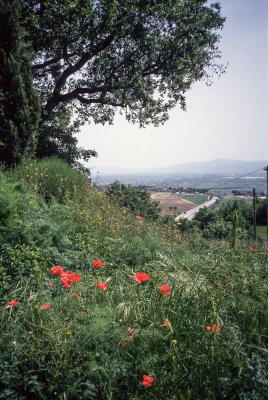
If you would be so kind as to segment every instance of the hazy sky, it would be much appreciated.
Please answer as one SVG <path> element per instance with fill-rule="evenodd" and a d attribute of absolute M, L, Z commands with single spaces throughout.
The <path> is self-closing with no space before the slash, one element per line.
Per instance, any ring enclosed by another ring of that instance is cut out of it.
<path fill-rule="evenodd" d="M 170 118 L 162 127 L 156 127 L 150 126 L 144 129 L 139 129 L 138 125 L 129 124 L 120 114 L 116 117 L 112 126 L 106 126 L 90 124 L 83 127 L 78 137 L 80 146 L 98 151 L 98 158 L 93 158 L 86 164 L 95 171 L 101 166 L 116 166 L 130 168 L 152 168 L 169 166 L 192 161 L 204 161 L 220 158 L 247 160 L 267 160 L 268 136 L 268 120 L 267 116 L 268 108 L 268 46 L 267 42 L 268 32 L 268 0 L 219 0 L 222 6 L 222 15 L 227 17 L 223 31 L 220 46 L 222 53 L 222 63 L 228 63 L 227 72 L 219 78 L 215 76 L 213 80 L 213 86 L 207 87 L 204 82 L 197 82 L 190 91 L 186 93 L 187 111 L 182 111 L 178 106 L 170 112 Z"/>

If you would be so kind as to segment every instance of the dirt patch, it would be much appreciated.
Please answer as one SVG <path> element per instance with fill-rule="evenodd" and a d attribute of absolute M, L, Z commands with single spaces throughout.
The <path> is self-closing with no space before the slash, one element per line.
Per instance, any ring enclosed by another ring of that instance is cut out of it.
<path fill-rule="evenodd" d="M 160 216 L 161 215 L 162 216 L 168 214 L 173 214 L 174 216 L 178 215 L 195 207 L 197 205 L 187 200 L 181 199 L 178 195 L 170 193 L 162 192 L 152 192 L 150 193 L 152 201 L 156 201 L 160 202 L 161 210 Z"/>

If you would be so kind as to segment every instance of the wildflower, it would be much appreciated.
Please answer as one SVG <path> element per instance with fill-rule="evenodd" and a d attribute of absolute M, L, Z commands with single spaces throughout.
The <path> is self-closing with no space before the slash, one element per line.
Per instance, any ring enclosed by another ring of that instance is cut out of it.
<path fill-rule="evenodd" d="M 71 335 L 73 333 L 71 331 L 67 331 L 66 333 L 67 335 Z"/>
<path fill-rule="evenodd" d="M 9 305 L 13 306 L 17 306 L 18 304 L 18 302 L 16 301 L 11 301 L 10 300 Z"/>
<path fill-rule="evenodd" d="M 124 342 L 122 345 L 123 348 L 126 348 L 127 346 L 127 342 Z"/>
<path fill-rule="evenodd" d="M 253 250 L 253 247 L 249 247 L 249 250 Z"/>
<path fill-rule="evenodd" d="M 143 272 L 139 272 L 141 273 L 136 273 L 138 274 L 134 275 L 134 279 L 139 283 L 146 281 L 149 279 L 150 279 L 150 275 Z"/>
<path fill-rule="evenodd" d="M 93 261 L 94 263 L 92 267 L 94 268 L 98 266 L 100 269 L 103 265 L 103 262 L 99 262 L 101 261 L 99 259 L 95 260 L 95 258 Z"/>
<path fill-rule="evenodd" d="M 220 329 L 216 324 L 213 324 L 211 328 L 211 326 L 207 326 L 206 328 L 209 333 L 211 330 L 213 330 L 213 332 L 217 331 L 221 331 L 221 327 Z"/>
<path fill-rule="evenodd" d="M 79 312 L 80 315 L 81 313 L 81 315 L 85 313 L 83 312 Z"/>
<path fill-rule="evenodd" d="M 159 294 L 162 295 L 166 295 L 170 294 L 170 292 L 171 288 L 167 285 L 165 284 L 160 287 L 161 291 Z"/>
<path fill-rule="evenodd" d="M 134 328 L 128 328 L 128 331 L 127 336 L 131 339 L 134 337 L 135 333 L 133 329 Z"/>
<path fill-rule="evenodd" d="M 61 279 L 62 282 L 66 290 L 69 289 L 69 288 L 71 285 L 70 281 L 68 276 L 66 275 L 65 277 L 64 275 Z"/>
<path fill-rule="evenodd" d="M 175 344 L 178 342 L 176 341 L 178 340 L 174 339 L 173 338 L 172 343 L 176 343 Z"/>
<path fill-rule="evenodd" d="M 137 214 L 136 219 L 141 220 L 142 218 L 143 217 L 138 215 Z"/>
<path fill-rule="evenodd" d="M 169 327 L 172 325 L 168 322 L 169 321 L 165 319 L 163 323 L 165 326 Z"/>
<path fill-rule="evenodd" d="M 76 294 L 77 293 L 72 293 L 72 296 L 76 298 L 79 298 L 79 294 L 78 293 Z"/>
<path fill-rule="evenodd" d="M 39 307 L 43 309 L 43 310 L 47 310 L 50 309 L 51 305 L 43 305 Z"/>
<path fill-rule="evenodd" d="M 79 283 L 81 279 L 79 275 L 80 274 L 69 274 L 68 277 L 71 282 L 75 282 Z"/>
<path fill-rule="evenodd" d="M 152 382 L 153 382 L 154 378 L 151 377 L 146 375 L 143 375 L 143 381 L 141 383 L 145 386 L 150 387 Z"/>
<path fill-rule="evenodd" d="M 51 287 L 52 285 L 52 283 L 48 283 L 48 285 L 46 286 Z"/>
<path fill-rule="evenodd" d="M 57 275 L 61 276 L 61 275 L 63 272 L 63 268 L 60 266 L 55 266 L 51 268 L 51 274 L 53 275 Z"/>
<path fill-rule="evenodd" d="M 213 324 L 213 331 L 216 332 L 214 331 L 219 331 L 222 329 L 220 328 L 215 324 Z"/>
<path fill-rule="evenodd" d="M 108 284 L 104 283 L 99 282 L 97 285 L 97 287 L 105 291 L 106 289 L 107 291 L 107 285 Z"/>

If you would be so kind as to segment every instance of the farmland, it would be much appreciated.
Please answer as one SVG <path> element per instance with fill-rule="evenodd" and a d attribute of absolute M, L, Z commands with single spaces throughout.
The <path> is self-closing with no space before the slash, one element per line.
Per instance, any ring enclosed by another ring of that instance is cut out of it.
<path fill-rule="evenodd" d="M 189 210 L 195 207 L 196 205 L 194 202 L 184 199 L 181 198 L 177 195 L 173 193 L 168 192 L 152 192 L 151 195 L 152 200 L 160 202 L 161 207 L 161 211 L 160 215 L 173 214 L 179 214 Z"/>

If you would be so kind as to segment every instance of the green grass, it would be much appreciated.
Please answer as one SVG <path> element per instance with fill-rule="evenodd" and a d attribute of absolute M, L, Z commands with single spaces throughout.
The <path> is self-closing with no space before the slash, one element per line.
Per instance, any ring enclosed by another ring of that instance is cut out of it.
<path fill-rule="evenodd" d="M 199 194 L 179 194 L 179 197 L 182 199 L 184 199 L 192 202 L 197 205 L 199 205 L 207 201 L 208 197 L 207 195 Z"/>
<path fill-rule="evenodd" d="M 5 179 L 1 180 L 0 203 L 10 209 L 8 217 L 2 217 L 0 256 L 1 281 L 0 335 L 0 399 L 40 399 L 161 400 L 264 399 L 267 395 L 267 332 L 268 320 L 267 295 L 267 250 L 259 245 L 250 250 L 249 245 L 241 243 L 236 249 L 231 249 L 229 243 L 196 239 L 190 236 L 182 238 L 177 230 L 137 218 L 110 201 L 104 194 L 83 187 L 74 198 L 65 199 L 64 205 L 53 201 L 47 205 L 39 195 Z M 58 275 L 51 275 L 51 267 L 57 265 L 81 276 L 80 283 L 73 282 L 67 291 Z M 133 276 L 140 271 L 150 275 L 150 279 L 143 283 L 137 283 Z M 150 387 L 142 386 L 143 374 L 154 378 Z M 164 283 L 172 287 L 169 294 L 160 296 L 160 288 Z M 101 259 L 103 267 L 92 268 L 94 259 Z M 97 282 L 107 283 L 107 291 L 97 288 Z M 207 326 L 219 326 L 220 331 L 207 331 Z M 18 305 L 13 307 L 8 304 L 12 300 L 18 301 Z M 41 305 L 51 305 L 50 310 L 42 310 Z M 164 325 L 166 319 L 171 326 Z"/>
<path fill-rule="evenodd" d="M 265 226 L 257 226 L 256 228 L 256 232 L 258 236 L 259 236 L 263 239 L 266 240 L 267 236 L 267 227 Z"/>
<path fill-rule="evenodd" d="M 233 202 L 237 201 L 242 205 L 248 203 L 252 203 L 252 198 L 241 198 L 237 196 L 232 196 L 232 198 L 230 199 L 223 197 L 220 198 L 216 203 L 214 207 L 220 207 L 225 206 L 229 203 L 233 203 Z"/>

